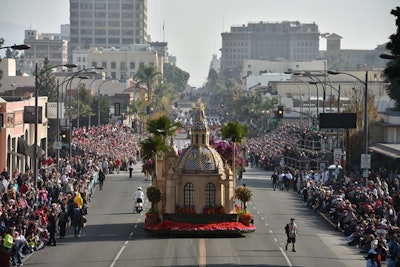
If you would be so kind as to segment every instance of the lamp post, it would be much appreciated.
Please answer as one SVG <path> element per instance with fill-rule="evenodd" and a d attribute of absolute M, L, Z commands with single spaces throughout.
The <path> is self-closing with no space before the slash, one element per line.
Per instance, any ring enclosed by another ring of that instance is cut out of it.
<path fill-rule="evenodd" d="M 15 44 L 11 46 L 0 47 L 0 49 L 8 49 L 8 48 L 16 50 L 26 50 L 31 48 L 32 47 L 28 44 L 21 44 L 17 45 Z"/>
<path fill-rule="evenodd" d="M 88 127 L 92 126 L 91 125 L 91 117 L 92 115 L 90 111 L 88 114 Z M 89 91 L 92 85 L 96 80 L 101 80 L 96 78 L 94 79 L 93 80 L 89 85 L 88 87 Z M 92 97 L 92 101 L 91 106 L 93 105 L 93 95 Z M 104 78 L 101 78 L 102 81 Z"/>
<path fill-rule="evenodd" d="M 89 79 L 89 77 L 87 76 L 80 76 L 79 79 L 80 79 L 77 86 L 77 128 L 81 127 L 80 126 L 80 105 L 79 96 L 81 81 L 84 79 Z"/>
<path fill-rule="evenodd" d="M 356 76 L 350 73 L 333 71 L 328 71 L 329 74 L 335 75 L 342 74 L 350 76 L 354 78 L 364 85 L 365 88 L 364 93 L 364 140 L 365 144 L 364 145 L 365 153 L 365 157 L 367 157 L 368 153 L 368 71 L 365 72 L 365 81 L 362 80 Z M 367 179 L 367 173 L 365 176 L 366 176 Z"/>
<path fill-rule="evenodd" d="M 75 64 L 64 64 L 50 67 L 39 72 L 39 68 L 38 63 L 36 63 L 35 68 L 35 116 L 34 121 L 35 119 L 34 126 L 34 154 L 33 165 L 34 163 L 33 172 L 33 178 L 35 190 L 37 187 L 37 177 L 38 157 L 38 94 L 39 90 L 38 77 L 51 70 L 55 68 L 60 67 L 73 68 L 78 66 Z"/>
<path fill-rule="evenodd" d="M 98 91 L 98 105 L 97 109 L 98 121 L 97 125 L 100 126 L 101 120 L 100 121 L 101 115 L 100 109 L 101 111 L 100 102 L 100 90 L 102 85 L 107 82 L 112 81 L 114 80 L 112 79 L 107 79 L 103 81 L 99 84 Z"/>
<path fill-rule="evenodd" d="M 303 80 L 299 79 L 295 79 L 294 81 L 296 81 L 303 82 L 306 86 L 308 90 L 308 116 L 309 114 L 308 119 L 308 128 L 310 125 L 311 108 L 311 93 L 309 85 L 309 83 L 308 83 Z M 301 98 L 300 97 L 301 101 L 302 109 L 301 111 L 303 112 L 303 102 Z M 317 91 L 317 98 L 318 96 L 318 89 Z"/>

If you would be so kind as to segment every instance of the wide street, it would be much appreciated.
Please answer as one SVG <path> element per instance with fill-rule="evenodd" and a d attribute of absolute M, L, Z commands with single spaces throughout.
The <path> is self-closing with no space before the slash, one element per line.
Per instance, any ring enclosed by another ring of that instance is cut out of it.
<path fill-rule="evenodd" d="M 342 234 L 336 231 L 318 215 L 309 210 L 295 193 L 283 191 L 272 191 L 271 186 L 270 173 L 254 168 L 247 168 L 243 180 L 238 182 L 238 185 L 245 183 L 253 192 L 253 200 L 249 203 L 248 208 L 255 218 L 256 231 L 241 238 L 177 238 L 157 237 L 143 231 L 144 214 L 151 204 L 145 199 L 145 212 L 139 215 L 132 212 L 133 203 L 132 198 L 133 193 L 139 185 L 145 189 L 151 182 L 145 181 L 141 169 L 141 165 L 137 163 L 134 174 L 134 178 L 130 179 L 128 173 L 123 171 L 119 174 L 108 174 L 103 191 L 97 190 L 89 205 L 88 224 L 80 238 L 75 238 L 71 227 L 67 229 L 66 239 L 59 240 L 56 247 L 50 246 L 25 257 L 24 266 L 94 266 L 98 267 L 143 266 L 309 266 L 337 267 L 342 266 L 365 266 L 365 261 L 354 247 L 348 247 Z M 286 236 L 283 228 L 292 216 L 300 229 L 296 245 L 297 252 L 284 251 Z"/>

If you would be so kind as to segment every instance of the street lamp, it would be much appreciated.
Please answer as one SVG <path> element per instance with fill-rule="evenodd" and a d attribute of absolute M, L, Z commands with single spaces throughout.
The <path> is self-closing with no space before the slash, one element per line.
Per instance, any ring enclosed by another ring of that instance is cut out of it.
<path fill-rule="evenodd" d="M 84 79 L 89 79 L 89 76 L 81 76 L 79 77 L 80 79 L 77 86 L 77 128 L 81 127 L 80 126 L 80 107 L 79 94 L 81 82 Z"/>
<path fill-rule="evenodd" d="M 37 178 L 38 156 L 38 94 L 39 90 L 38 77 L 51 70 L 58 67 L 74 68 L 78 66 L 75 64 L 65 64 L 53 66 L 46 69 L 40 71 L 40 74 L 39 72 L 39 68 L 38 63 L 36 63 L 35 68 L 35 116 L 34 121 L 35 119 L 34 126 L 34 159 L 33 178 L 35 190 L 37 187 Z M 26 47 L 23 45 L 21 45 L 21 47 Z M 29 49 L 27 48 L 21 48 L 24 49 Z"/>
<path fill-rule="evenodd" d="M 364 84 L 365 89 L 364 92 L 364 129 L 365 155 L 369 154 L 368 153 L 368 71 L 365 72 L 365 81 L 362 80 L 356 76 L 352 74 L 344 72 L 330 71 L 328 71 L 328 74 L 336 75 L 341 74 L 347 75 L 352 77 L 359 81 L 360 83 Z"/>
<path fill-rule="evenodd" d="M 379 57 L 383 59 L 391 59 L 389 60 L 395 59 L 399 59 L 400 57 L 400 55 L 386 54 L 380 54 Z"/>
<path fill-rule="evenodd" d="M 97 126 L 100 126 L 101 121 L 100 118 L 101 114 L 100 109 L 101 109 L 100 104 L 100 90 L 102 85 L 107 82 L 115 80 L 113 79 L 107 78 L 109 79 L 106 79 L 99 84 L 98 91 L 98 109 L 97 107 L 98 122 Z"/>
<path fill-rule="evenodd" d="M 0 49 L 8 49 L 8 48 L 16 50 L 26 50 L 31 48 L 32 47 L 28 44 L 24 44 L 16 45 L 15 44 L 11 46 L 0 47 Z"/>

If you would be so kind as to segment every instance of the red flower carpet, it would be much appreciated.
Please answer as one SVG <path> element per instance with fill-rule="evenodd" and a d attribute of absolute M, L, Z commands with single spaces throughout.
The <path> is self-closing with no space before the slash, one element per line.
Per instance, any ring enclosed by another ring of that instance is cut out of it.
<path fill-rule="evenodd" d="M 145 224 L 144 230 L 156 234 L 168 235 L 175 236 L 173 235 L 188 236 L 218 236 L 222 235 L 227 236 L 238 236 L 247 233 L 254 232 L 256 228 L 254 225 L 246 226 L 240 222 L 222 222 L 203 224 L 196 224 L 185 222 L 176 222 L 168 220 L 152 225 Z"/>

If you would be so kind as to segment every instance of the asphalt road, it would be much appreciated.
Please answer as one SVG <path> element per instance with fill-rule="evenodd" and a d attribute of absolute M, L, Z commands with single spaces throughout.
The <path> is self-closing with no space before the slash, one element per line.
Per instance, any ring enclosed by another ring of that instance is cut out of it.
<path fill-rule="evenodd" d="M 244 182 L 253 192 L 253 200 L 249 203 L 248 208 L 255 218 L 256 231 L 240 238 L 177 238 L 157 237 L 143 231 L 144 214 L 150 207 L 150 203 L 145 199 L 143 214 L 134 214 L 132 194 L 140 184 L 144 189 L 150 185 L 150 181 L 145 181 L 141 169 L 141 165 L 137 163 L 132 180 L 126 172 L 108 175 L 102 191 L 97 190 L 90 204 L 87 227 L 83 231 L 81 238 L 74 238 L 72 228 L 68 228 L 66 238 L 58 241 L 57 247 L 47 247 L 24 258 L 24 266 L 58 266 L 62 267 L 81 266 L 111 267 L 134 266 L 215 266 L 305 266 L 312 267 L 365 266 L 365 261 L 354 247 L 347 247 L 343 235 L 335 230 L 318 215 L 309 210 L 295 193 L 283 191 L 273 191 L 271 187 L 270 173 L 256 169 L 248 168 L 238 185 Z M 297 252 L 285 251 L 284 247 L 286 239 L 283 227 L 292 216 L 300 229 L 296 245 Z"/>

